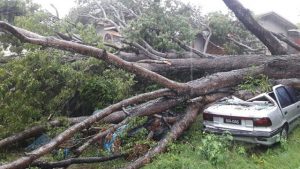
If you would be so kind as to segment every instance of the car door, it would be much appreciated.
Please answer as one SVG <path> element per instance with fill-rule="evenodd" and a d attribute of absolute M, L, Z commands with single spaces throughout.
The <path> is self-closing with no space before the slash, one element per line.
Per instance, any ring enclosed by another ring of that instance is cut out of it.
<path fill-rule="evenodd" d="M 287 90 L 284 86 L 280 85 L 281 86 L 275 86 L 274 89 L 275 95 L 278 102 L 278 104 L 282 112 L 282 114 L 289 124 L 290 124 L 298 117 L 297 104 L 295 104 L 293 100 Z"/>
<path fill-rule="evenodd" d="M 293 120 L 294 121 L 300 117 L 300 103 L 295 90 L 293 88 L 286 86 L 285 87 L 287 91 L 287 92 L 291 98 L 292 100 L 292 105 L 294 106 L 291 106 L 295 109 L 291 110 L 293 115 L 294 115 Z M 294 123 L 295 125 L 298 123 Z"/>

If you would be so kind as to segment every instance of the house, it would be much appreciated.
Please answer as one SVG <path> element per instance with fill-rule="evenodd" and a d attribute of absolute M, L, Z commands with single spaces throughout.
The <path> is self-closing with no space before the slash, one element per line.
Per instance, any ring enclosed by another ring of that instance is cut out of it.
<path fill-rule="evenodd" d="M 300 45 L 300 31 L 296 25 L 284 18 L 278 14 L 274 12 L 269 12 L 267 13 L 256 16 L 258 17 L 256 18 L 259 24 L 269 31 L 277 33 L 282 34 L 287 37 L 294 42 L 295 42 Z M 284 43 L 282 44 L 287 47 L 290 54 L 296 53 L 300 52 L 293 49 L 293 48 Z"/>
<path fill-rule="evenodd" d="M 202 33 L 198 33 L 195 38 L 191 45 L 191 47 L 200 51 L 204 51 L 204 47 L 205 45 L 206 39 Z M 211 41 L 209 41 L 207 48 L 207 49 L 206 53 L 220 55 L 224 55 L 225 53 L 225 52 L 224 48 L 221 47 L 217 45 Z"/>
<path fill-rule="evenodd" d="M 106 42 L 107 42 L 115 44 L 120 45 L 122 36 L 114 26 L 110 24 L 100 23 L 99 22 L 96 26 L 97 34 L 102 36 L 105 43 Z"/>

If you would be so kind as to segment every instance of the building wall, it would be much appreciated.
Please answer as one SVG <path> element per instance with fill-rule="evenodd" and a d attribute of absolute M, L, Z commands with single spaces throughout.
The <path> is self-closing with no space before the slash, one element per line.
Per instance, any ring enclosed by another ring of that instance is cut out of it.
<path fill-rule="evenodd" d="M 287 38 L 288 34 L 288 29 L 284 26 L 271 19 L 263 19 L 258 21 L 260 25 L 264 27 L 266 29 L 273 32 L 282 34 L 286 36 Z M 281 42 L 283 46 L 288 47 L 287 43 Z"/>
<path fill-rule="evenodd" d="M 202 36 L 203 35 L 196 35 L 196 37 L 192 43 L 192 47 L 200 51 L 203 51 L 204 47 L 205 41 Z"/>
<path fill-rule="evenodd" d="M 273 32 L 278 33 L 283 33 L 286 37 L 287 35 L 287 30 L 288 32 L 287 28 L 284 28 L 286 27 L 279 25 L 281 24 L 276 23 L 276 21 L 270 20 L 259 20 L 258 22 L 266 29 Z"/>

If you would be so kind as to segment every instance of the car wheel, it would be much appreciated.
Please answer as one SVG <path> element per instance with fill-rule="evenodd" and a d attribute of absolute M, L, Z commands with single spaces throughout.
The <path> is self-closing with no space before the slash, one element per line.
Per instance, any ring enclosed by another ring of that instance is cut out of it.
<path fill-rule="evenodd" d="M 280 141 L 286 141 L 288 137 L 288 128 L 286 124 L 285 127 L 284 125 L 281 131 L 280 137 Z"/>

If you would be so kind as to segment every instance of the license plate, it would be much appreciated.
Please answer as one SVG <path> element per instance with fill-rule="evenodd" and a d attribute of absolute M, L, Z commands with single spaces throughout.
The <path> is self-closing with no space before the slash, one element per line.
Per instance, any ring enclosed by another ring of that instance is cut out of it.
<path fill-rule="evenodd" d="M 241 125 L 241 121 L 242 120 L 238 119 L 224 118 L 224 123 L 232 124 Z"/>

